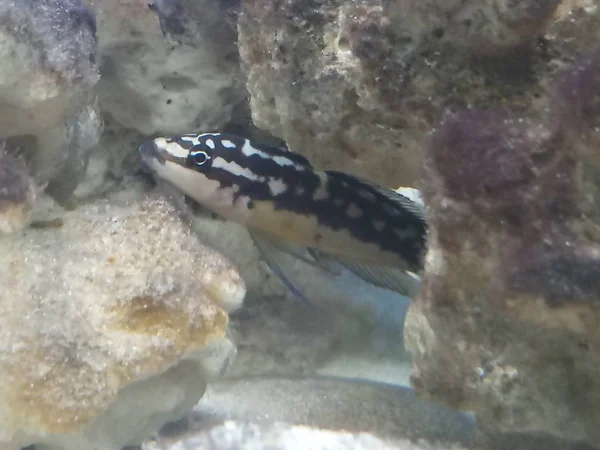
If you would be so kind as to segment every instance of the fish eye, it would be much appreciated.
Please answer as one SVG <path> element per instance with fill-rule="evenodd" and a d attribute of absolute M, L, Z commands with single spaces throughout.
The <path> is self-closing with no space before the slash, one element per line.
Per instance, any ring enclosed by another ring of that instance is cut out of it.
<path fill-rule="evenodd" d="M 196 151 L 198 152 L 191 153 L 190 156 L 194 164 L 200 166 L 205 164 L 210 158 L 207 154 L 206 152 L 200 151 Z"/>

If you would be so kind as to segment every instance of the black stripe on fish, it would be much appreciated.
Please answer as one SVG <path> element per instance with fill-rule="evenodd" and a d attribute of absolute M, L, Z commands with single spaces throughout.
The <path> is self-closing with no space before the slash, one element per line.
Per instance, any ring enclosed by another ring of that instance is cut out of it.
<path fill-rule="evenodd" d="M 195 146 L 200 149 L 207 148 L 214 152 L 223 152 L 221 156 L 225 159 L 230 162 L 239 157 L 238 152 L 242 152 L 245 156 L 254 159 L 259 163 L 261 162 L 265 163 L 271 158 L 284 158 L 295 164 L 302 166 L 311 167 L 310 162 L 303 156 L 297 153 L 290 152 L 287 148 L 281 148 L 269 146 L 234 135 L 222 133 L 204 133 L 199 135 L 189 134 L 179 136 L 167 139 L 167 142 L 175 142 L 185 149 L 190 150 Z M 244 149 L 254 149 L 265 154 L 268 158 L 262 157 L 259 153 L 249 154 L 244 154 Z M 265 164 L 265 170 L 268 170 L 268 164 Z"/>
<path fill-rule="evenodd" d="M 258 144 L 233 135 L 221 135 L 216 133 L 178 137 L 173 140 L 184 147 L 192 143 L 191 152 L 205 152 L 211 155 L 211 167 L 194 167 L 193 160 L 188 163 L 190 167 L 201 172 L 208 178 L 218 181 L 223 188 L 237 186 L 236 199 L 246 195 L 252 201 L 270 201 L 275 209 L 316 217 L 318 224 L 337 230 L 346 229 L 358 240 L 379 245 L 381 249 L 395 253 L 403 257 L 414 270 L 421 270 L 425 248 L 427 227 L 425 220 L 412 212 L 390 196 L 391 190 L 382 193 L 383 189 L 341 172 L 324 171 L 325 177 L 320 177 L 318 172 L 311 170 L 307 160 L 303 156 L 284 150 Z M 223 162 L 235 165 L 239 173 L 227 168 L 216 167 Z M 275 183 L 282 188 L 275 193 L 269 183 Z M 408 200 L 398 194 L 397 199 Z"/>

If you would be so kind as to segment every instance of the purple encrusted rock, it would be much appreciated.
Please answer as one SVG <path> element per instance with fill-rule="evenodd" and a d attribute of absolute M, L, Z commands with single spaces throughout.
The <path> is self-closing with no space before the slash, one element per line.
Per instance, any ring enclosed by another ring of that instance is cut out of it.
<path fill-rule="evenodd" d="M 517 224 L 555 215 L 563 216 L 575 214 L 575 200 L 578 194 L 578 185 L 574 180 L 576 167 L 573 158 L 565 148 L 562 137 L 545 125 L 515 116 L 506 111 L 470 109 L 447 118 L 431 137 L 427 163 L 428 169 L 434 171 L 448 197 L 469 204 L 472 211 L 485 217 L 491 213 L 503 220 Z"/>
<path fill-rule="evenodd" d="M 556 127 L 564 129 L 570 133 L 572 139 L 583 143 L 578 147 L 595 159 L 596 163 L 600 163 L 600 49 L 590 52 L 572 66 L 564 70 L 559 76 L 553 88 L 551 117 Z"/>
<path fill-rule="evenodd" d="M 413 357 L 414 371 L 412 383 L 418 393 L 460 409 L 476 411 L 483 436 L 507 433 L 544 433 L 557 438 L 600 444 L 600 381 L 600 259 L 600 166 L 598 162 L 598 125 L 600 121 L 600 53 L 592 52 L 564 70 L 551 85 L 550 94 L 539 101 L 548 108 L 533 114 L 473 108 L 447 117 L 431 136 L 425 158 L 424 194 L 428 204 L 429 240 L 421 294 L 409 307 L 405 329 L 405 342 Z"/>

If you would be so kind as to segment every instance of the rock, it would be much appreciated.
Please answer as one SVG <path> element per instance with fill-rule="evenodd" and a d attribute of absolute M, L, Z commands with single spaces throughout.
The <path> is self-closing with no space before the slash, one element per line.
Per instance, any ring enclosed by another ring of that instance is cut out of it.
<path fill-rule="evenodd" d="M 104 148 L 97 145 L 100 141 L 104 129 L 103 124 L 98 112 L 97 101 L 83 108 L 77 115 L 67 121 L 67 146 L 66 150 L 67 160 L 64 165 L 47 186 L 46 192 L 59 202 L 65 204 L 72 200 L 79 183 L 84 180 L 90 158 L 93 152 L 104 151 Z"/>
<path fill-rule="evenodd" d="M 286 296 L 286 288 L 277 283 L 277 278 L 269 270 L 265 264 L 261 264 L 261 258 L 258 250 L 255 246 L 246 228 L 233 222 L 199 214 L 192 217 L 191 224 L 192 228 L 203 242 L 211 242 L 214 248 L 223 254 L 236 265 L 246 284 L 250 296 L 255 299 L 262 299 L 266 297 L 275 295 Z"/>
<path fill-rule="evenodd" d="M 177 8 L 167 19 L 168 24 L 178 21 L 193 28 L 181 44 L 164 36 L 157 14 L 143 0 L 87 0 L 98 17 L 98 25 L 101 80 L 99 87 L 101 110 L 123 127 L 146 135 L 187 133 L 217 129 L 227 122 L 235 105 L 247 95 L 241 81 L 235 41 L 235 29 L 220 12 L 218 1 L 185 2 L 186 9 Z M 153 4 L 162 7 L 161 12 L 172 2 L 179 6 L 180 0 L 162 0 Z"/>
<path fill-rule="evenodd" d="M 0 149 L 0 233 L 10 233 L 19 231 L 25 227 L 28 223 L 33 203 L 36 197 L 36 193 L 35 184 L 31 178 L 24 162 L 21 160 L 6 154 Z"/>
<path fill-rule="evenodd" d="M 600 49 L 594 50 L 563 71 L 549 88 L 550 95 L 541 101 L 548 106 L 543 117 L 522 116 L 512 111 L 470 109 L 448 117 L 431 137 L 426 159 L 425 196 L 429 207 L 430 239 L 421 295 L 409 308 L 405 330 L 406 343 L 414 358 L 413 386 L 422 396 L 440 401 L 454 408 L 476 412 L 483 434 L 522 433 L 543 433 L 569 441 L 584 441 L 599 446 L 600 384 L 596 378 L 600 370 L 600 239 L 599 166 L 594 163 L 597 153 L 600 88 Z"/>
<path fill-rule="evenodd" d="M 164 200 L 150 197 L 140 201 L 124 201 L 112 196 L 63 215 L 62 222 L 39 223 L 13 239 L 0 239 L 1 329 L 0 365 L 5 381 L 0 388 L 0 443 L 14 447 L 40 443 L 56 449 L 119 449 L 125 445 L 139 444 L 165 422 L 182 417 L 200 398 L 207 382 L 220 374 L 236 351 L 227 336 L 228 312 L 240 307 L 246 288 L 235 268 L 218 253 L 202 245 Z"/>
<path fill-rule="evenodd" d="M 472 415 L 453 411 L 446 408 L 420 399 L 408 388 L 362 380 L 315 376 L 301 377 L 294 375 L 287 377 L 250 377 L 217 381 L 209 385 L 206 394 L 188 418 L 164 428 L 159 435 L 158 441 L 171 442 L 187 435 L 208 430 L 229 420 L 254 423 L 263 426 L 279 422 L 322 429 L 339 430 L 354 433 L 368 433 L 386 440 L 408 439 L 414 442 L 422 440 L 439 443 L 446 446 L 470 447 L 476 426 Z"/>
<path fill-rule="evenodd" d="M 317 429 L 307 427 L 278 424 L 266 426 L 229 421 L 224 424 L 209 431 L 190 436 L 172 445 L 159 447 L 163 450 L 230 450 L 240 448 L 251 450 L 299 450 L 309 448 L 316 450 L 329 450 L 336 449 L 359 450 L 459 450 L 459 447 L 441 447 L 423 443 L 416 444 L 409 441 L 384 441 L 366 433 L 354 434 L 346 432 Z"/>
<path fill-rule="evenodd" d="M 99 142 L 90 153 L 86 168 L 85 176 L 78 184 L 71 197 L 77 202 L 83 202 L 92 201 L 110 192 L 126 190 L 139 191 L 148 187 L 140 183 L 141 163 L 137 149 L 146 138 L 135 130 L 124 128 L 109 116 L 104 116 L 103 121 L 103 132 Z"/>
<path fill-rule="evenodd" d="M 536 0 L 514 1 L 497 0 L 471 1 L 452 0 L 448 1 L 428 0 L 413 4 L 402 0 L 394 0 L 388 7 L 388 13 L 397 33 L 403 36 L 410 36 L 418 45 L 433 38 L 456 48 L 461 48 L 476 56 L 498 56 L 504 53 L 517 51 L 521 48 L 534 46 L 538 37 L 543 35 L 561 0 Z"/>
<path fill-rule="evenodd" d="M 496 0 L 476 1 L 431 0 L 418 2 L 369 0 L 358 2 L 344 2 L 328 0 L 293 0 L 277 3 L 266 0 L 243 2 L 239 23 L 239 49 L 249 91 L 253 120 L 257 125 L 286 140 L 291 150 L 304 154 L 318 167 L 346 171 L 391 187 L 412 185 L 419 180 L 426 134 L 438 124 L 446 110 L 458 110 L 467 105 L 487 105 L 499 102 L 521 109 L 535 109 L 546 78 L 556 65 L 575 54 L 572 44 L 563 44 L 569 27 L 554 26 L 553 15 L 559 2 L 534 0 L 510 2 Z M 549 59 L 537 44 L 540 36 L 552 28 L 558 54 Z M 593 14 L 586 13 L 590 32 L 594 24 Z"/>
<path fill-rule="evenodd" d="M 149 3 L 148 7 L 157 13 L 161 30 L 163 34 L 172 38 L 178 42 L 194 45 L 199 43 L 207 47 L 213 47 L 214 52 L 222 51 L 222 46 L 230 46 L 235 40 L 235 21 L 239 0 L 220 1 L 210 0 L 155 0 Z"/>
<path fill-rule="evenodd" d="M 259 298 L 246 302 L 242 311 L 232 317 L 230 327 L 233 336 L 238 345 L 237 359 L 228 367 L 226 378 L 234 378 L 253 376 L 262 376 L 313 374 L 327 362 L 340 352 L 340 344 L 344 337 L 351 342 L 347 332 L 344 336 L 335 316 L 328 311 L 314 309 L 294 298 L 287 299 L 283 296 Z M 365 337 L 355 332 L 352 336 L 355 340 Z"/>
<path fill-rule="evenodd" d="M 383 444 L 407 448 L 431 448 L 429 442 L 437 442 L 437 447 L 489 450 L 528 450 L 540 448 L 547 450 L 596 450 L 584 442 L 570 442 L 538 434 L 500 434 L 485 442 L 474 444 L 472 439 L 477 433 L 475 420 L 471 415 L 449 410 L 420 399 L 409 390 L 386 384 L 336 378 L 295 377 L 265 377 L 217 381 L 209 385 L 205 396 L 188 418 L 164 427 L 155 440 L 144 444 L 143 450 L 174 449 L 200 449 L 209 435 L 218 443 L 230 442 L 229 439 L 241 439 L 246 449 L 255 438 L 257 447 L 275 443 L 285 449 L 290 443 L 285 439 L 273 441 L 271 431 L 282 428 L 318 431 L 328 430 L 337 436 L 315 433 L 311 448 L 329 444 L 327 448 L 344 449 L 353 444 L 358 445 L 362 437 L 369 436 L 368 442 L 375 447 Z M 248 429 L 257 430 L 249 436 L 239 431 Z M 344 439 L 343 443 L 337 441 L 335 437 Z"/>
<path fill-rule="evenodd" d="M 98 79 L 96 59 L 96 25 L 94 15 L 78 0 L 52 0 L 32 1 L 1 0 L 0 5 L 0 32 L 2 67 L 0 74 L 0 138 L 10 138 L 6 149 L 13 152 L 15 148 L 27 154 L 35 181 L 42 186 L 56 177 L 63 167 L 73 162 L 68 160 L 73 153 L 64 149 L 77 144 L 69 141 L 68 121 L 74 119 L 83 110 L 93 103 L 93 89 Z M 94 142 L 85 144 L 84 149 L 90 149 Z"/>

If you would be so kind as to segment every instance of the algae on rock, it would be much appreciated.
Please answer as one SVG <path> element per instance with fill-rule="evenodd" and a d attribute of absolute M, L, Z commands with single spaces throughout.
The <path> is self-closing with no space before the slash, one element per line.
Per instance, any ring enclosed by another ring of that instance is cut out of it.
<path fill-rule="evenodd" d="M 485 433 L 544 433 L 573 441 L 582 440 L 600 444 L 600 383 L 596 374 L 600 373 L 600 233 L 600 211 L 597 200 L 599 169 L 597 165 L 600 111 L 600 49 L 594 50 L 563 71 L 549 89 L 546 114 L 540 117 L 524 117 L 509 111 L 471 109 L 448 117 L 431 137 L 426 159 L 426 196 L 429 206 L 430 238 L 421 296 L 410 306 L 404 335 L 414 359 L 413 385 L 418 392 L 460 409 L 475 411 Z"/>

